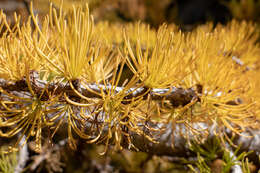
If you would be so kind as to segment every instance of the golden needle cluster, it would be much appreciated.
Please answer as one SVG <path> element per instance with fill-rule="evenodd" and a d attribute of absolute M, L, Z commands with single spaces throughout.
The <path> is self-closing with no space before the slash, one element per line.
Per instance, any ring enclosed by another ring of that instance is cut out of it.
<path fill-rule="evenodd" d="M 25 135 L 27 140 L 35 139 L 37 150 L 41 150 L 44 129 L 50 129 L 53 137 L 63 124 L 67 125 L 68 138 L 72 147 L 76 148 L 75 134 L 89 142 L 103 141 L 106 145 L 114 144 L 119 150 L 126 141 L 129 147 L 135 147 L 132 143 L 132 134 L 143 136 L 155 143 L 152 133 L 159 130 L 163 133 L 164 128 L 156 128 L 154 124 L 166 125 L 172 123 L 173 130 L 179 122 L 195 133 L 208 133 L 193 128 L 193 124 L 200 123 L 212 124 L 217 123 L 220 129 L 226 127 L 239 134 L 247 128 L 259 128 L 260 112 L 260 86 L 260 48 L 257 42 L 258 36 L 254 24 L 250 23 L 233 21 L 225 26 L 219 25 L 214 28 L 211 24 L 201 26 L 189 33 L 184 33 L 175 26 L 162 25 L 158 30 L 152 29 L 147 25 L 142 23 L 124 24 L 110 24 L 106 22 L 94 23 L 93 18 L 89 13 L 88 6 L 79 7 L 65 11 L 51 7 L 48 15 L 41 22 L 33 13 L 26 23 L 21 23 L 19 17 L 15 15 L 15 25 L 10 27 L 3 11 L 0 16 L 1 25 L 0 52 L 0 137 L 7 137 L 19 135 L 18 144 Z M 129 68 L 132 76 L 122 78 Z"/>

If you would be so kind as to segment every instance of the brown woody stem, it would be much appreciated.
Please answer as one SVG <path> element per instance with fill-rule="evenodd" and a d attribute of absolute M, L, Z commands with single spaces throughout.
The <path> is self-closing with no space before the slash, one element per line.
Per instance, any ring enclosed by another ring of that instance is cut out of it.
<path fill-rule="evenodd" d="M 184 106 L 188 104 L 192 101 L 198 98 L 196 91 L 192 88 L 186 89 L 173 87 L 168 89 L 152 89 L 147 93 L 148 89 L 144 87 L 138 88 L 130 88 L 126 93 L 125 99 L 129 100 L 136 97 L 143 95 L 145 100 L 149 94 L 150 98 L 154 100 L 161 100 L 165 99 L 170 101 L 173 107 Z M 73 90 L 69 84 L 61 83 L 48 83 L 45 81 L 39 79 L 39 75 L 36 71 L 32 71 L 29 78 L 32 89 L 35 94 L 40 97 L 40 100 L 45 101 L 49 99 L 49 94 L 55 95 L 59 95 L 65 93 L 67 96 L 75 98 L 77 101 L 81 97 L 76 93 Z M 102 88 L 105 93 L 107 89 L 113 88 L 110 86 L 105 86 L 101 84 L 88 84 L 87 86 L 88 88 L 83 87 L 78 80 L 74 80 L 72 83 L 75 89 L 81 94 L 86 97 L 91 98 L 100 98 L 101 96 L 96 93 L 101 93 Z M 12 92 L 14 91 L 19 92 L 23 91 L 24 92 L 30 92 L 26 78 L 24 78 L 15 82 L 11 82 L 0 78 L 0 87 L 4 90 L 8 92 Z M 115 87 L 115 94 L 123 91 L 124 87 Z M 61 102 L 65 101 L 63 97 L 59 98 Z M 97 92 L 91 92 L 91 90 Z"/>

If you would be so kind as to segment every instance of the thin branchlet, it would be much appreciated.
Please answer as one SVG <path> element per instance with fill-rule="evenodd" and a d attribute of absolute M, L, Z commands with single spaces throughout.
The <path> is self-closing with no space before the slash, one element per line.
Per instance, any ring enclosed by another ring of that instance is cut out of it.
<path fill-rule="evenodd" d="M 123 101 L 124 104 L 131 103 L 131 99 L 133 99 L 136 97 L 142 96 L 143 99 L 146 99 L 149 95 L 152 100 L 169 100 L 174 108 L 175 107 L 184 106 L 188 104 L 193 100 L 197 99 L 198 97 L 195 90 L 191 88 L 189 89 L 178 88 L 174 87 L 167 89 L 160 89 L 156 88 L 152 89 L 148 92 L 148 88 L 144 87 L 138 88 L 131 88 L 126 91 L 125 95 L 124 100 L 129 100 L 129 102 Z M 68 96 L 80 100 L 81 96 L 77 95 L 68 83 L 49 83 L 45 81 L 39 79 L 39 74 L 35 71 L 30 72 L 30 84 L 35 94 L 42 97 L 39 97 L 41 101 L 47 101 L 49 96 L 48 93 L 52 93 L 52 96 L 62 95 L 64 92 Z M 90 98 L 101 98 L 101 96 L 95 93 L 107 92 L 106 89 L 111 90 L 113 86 L 108 86 L 106 87 L 102 84 L 90 84 L 80 85 L 80 82 L 74 80 L 72 83 L 76 90 L 84 96 Z M 25 78 L 15 82 L 11 82 L 0 78 L 0 87 L 7 92 L 29 92 L 28 84 Z M 121 92 L 125 87 L 115 87 L 114 94 Z M 60 102 L 65 102 L 64 98 L 60 97 Z"/>

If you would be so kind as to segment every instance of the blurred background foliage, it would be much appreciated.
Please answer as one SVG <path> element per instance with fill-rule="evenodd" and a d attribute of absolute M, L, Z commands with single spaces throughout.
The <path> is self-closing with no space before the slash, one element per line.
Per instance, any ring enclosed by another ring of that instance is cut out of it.
<path fill-rule="evenodd" d="M 94 15 L 95 21 L 107 20 L 113 22 L 125 22 L 141 20 L 142 21 L 148 23 L 152 26 L 157 27 L 163 23 L 172 23 L 183 25 L 192 25 L 212 21 L 215 23 L 225 23 L 231 19 L 246 20 L 260 22 L 260 0 L 181 0 L 160 0 L 160 3 L 156 0 L 63 0 L 64 9 L 72 8 L 72 4 L 78 6 L 89 2 L 91 13 Z M 23 16 L 29 15 L 28 14 L 26 3 L 28 4 L 30 0 L 0 0 L 0 8 L 10 15 L 15 11 Z M 50 2 L 51 2 L 58 7 L 62 2 L 62 0 L 32 0 L 34 3 L 36 13 L 43 15 L 48 12 Z"/>
<path fill-rule="evenodd" d="M 47 142 L 42 153 L 33 153 L 31 149 L 31 159 L 27 166 L 27 171 L 32 172 L 72 172 L 76 173 L 89 172 L 170 172 L 194 172 L 194 166 L 205 172 L 210 170 L 217 173 L 222 171 L 228 163 L 226 157 L 228 157 L 225 152 L 221 147 L 219 143 L 211 143 L 202 149 L 193 144 L 191 148 L 198 156 L 195 161 L 184 158 L 174 158 L 155 156 L 148 154 L 150 153 L 132 152 L 127 150 L 119 151 L 111 150 L 104 156 L 99 155 L 104 149 L 104 145 L 93 145 L 79 144 L 77 150 L 73 151 L 69 147 L 65 146 L 54 149 Z M 260 0 L 159 0 L 64 0 L 63 1 L 64 10 L 72 8 L 72 4 L 77 5 L 88 3 L 92 14 L 97 25 L 104 25 L 104 33 L 107 28 L 113 30 L 117 25 L 110 25 L 110 23 L 121 23 L 138 21 L 142 21 L 149 24 L 155 29 L 164 23 L 174 23 L 180 26 L 183 30 L 188 31 L 200 24 L 208 22 L 219 23 L 225 24 L 232 19 L 252 21 L 259 25 L 260 19 Z M 20 15 L 24 21 L 29 15 L 29 0 L 0 0 L 0 7 L 6 14 L 11 24 L 14 11 Z M 56 8 L 60 8 L 61 0 L 33 0 L 35 13 L 42 17 L 49 11 L 50 2 L 52 2 Z M 4 170 L 13 170 L 17 163 L 15 155 L 7 155 L 1 154 L 0 159 L 0 172 Z M 246 161 L 244 154 L 240 159 L 244 169 L 250 172 L 257 172 L 257 164 Z M 114 35 L 115 42 L 120 44 L 122 37 Z M 37 164 L 37 159 L 43 159 Z M 80 166 L 78 160 L 81 160 Z M 111 38 L 106 39 L 111 40 Z"/>
<path fill-rule="evenodd" d="M 204 23 L 208 21 L 212 21 L 215 23 L 226 23 L 232 19 L 243 20 L 248 20 L 258 22 L 260 22 L 260 0 L 183 0 L 160 0 L 159 2 L 156 0 L 33 0 L 35 12 L 40 15 L 43 15 L 47 13 L 49 9 L 50 2 L 54 4 L 58 8 L 62 2 L 65 9 L 72 8 L 72 4 L 77 6 L 88 3 L 90 7 L 91 13 L 94 17 L 96 22 L 104 20 L 112 22 L 127 22 L 140 20 L 147 23 L 156 28 L 163 23 L 173 23 L 178 24 L 184 27 L 184 29 L 188 29 L 196 24 Z M 0 8 L 4 10 L 4 12 L 10 15 L 15 11 L 25 17 L 28 15 L 28 5 L 30 0 L 0 0 Z"/>

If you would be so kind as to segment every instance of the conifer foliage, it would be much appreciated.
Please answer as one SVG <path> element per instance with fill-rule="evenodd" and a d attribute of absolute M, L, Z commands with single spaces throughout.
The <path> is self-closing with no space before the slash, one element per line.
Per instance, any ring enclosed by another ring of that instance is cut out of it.
<path fill-rule="evenodd" d="M 88 6 L 84 6 L 65 11 L 51 7 L 48 15 L 41 22 L 33 13 L 26 23 L 21 23 L 19 17 L 14 15 L 15 25 L 11 28 L 6 19 L 5 14 L 1 13 L 1 23 L 0 27 L 2 35 L 0 39 L 0 136 L 5 139 L 17 135 L 19 139 L 14 147 L 15 149 L 23 137 L 36 142 L 36 150 L 40 151 L 46 128 L 51 131 L 51 138 L 55 138 L 55 134 L 63 124 L 66 124 L 67 135 L 71 147 L 76 149 L 77 137 L 82 138 L 90 143 L 103 142 L 107 146 L 112 143 L 118 150 L 125 146 L 132 148 L 136 148 L 132 143 L 132 134 L 143 136 L 152 142 L 156 143 L 153 132 L 163 133 L 166 126 L 171 124 L 173 132 L 177 124 L 183 124 L 195 135 L 201 134 L 205 137 L 209 133 L 207 129 L 198 127 L 194 128 L 193 124 L 204 123 L 208 125 L 217 124 L 216 134 L 221 133 L 223 128 L 227 128 L 237 134 L 241 134 L 246 128 L 259 128 L 260 108 L 259 100 L 260 72 L 260 47 L 256 42 L 258 37 L 254 24 L 250 23 L 233 21 L 226 26 L 219 25 L 214 28 L 211 24 L 204 25 L 189 33 L 184 33 L 175 26 L 162 25 L 158 30 L 151 29 L 148 25 L 139 23 L 131 24 L 111 24 L 104 22 L 95 24 L 92 17 L 89 13 Z M 123 78 L 126 66 L 130 69 L 132 76 Z"/>

